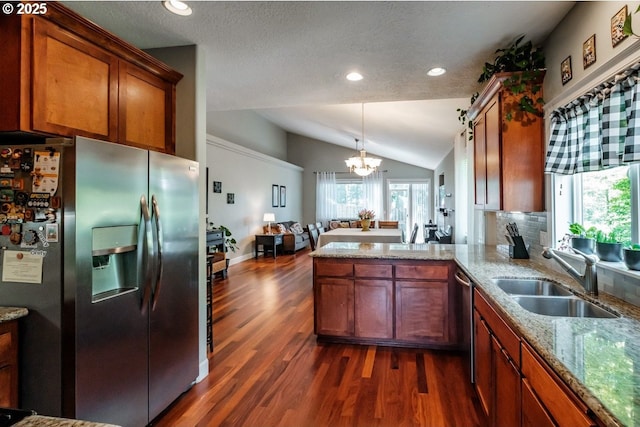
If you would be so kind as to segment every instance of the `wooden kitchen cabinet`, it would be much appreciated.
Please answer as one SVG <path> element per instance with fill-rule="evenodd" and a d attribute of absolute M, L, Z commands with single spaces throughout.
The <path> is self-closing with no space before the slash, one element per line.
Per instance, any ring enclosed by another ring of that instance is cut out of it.
<path fill-rule="evenodd" d="M 449 341 L 449 325 L 450 321 L 448 308 L 449 296 L 449 287 L 447 282 L 397 281 L 396 286 L 396 336 L 397 340 L 411 341 L 445 343 Z"/>
<path fill-rule="evenodd" d="M 595 427 L 599 425 L 595 417 L 575 393 L 571 390 L 530 345 L 519 337 L 504 319 L 491 305 L 479 291 L 474 289 L 474 346 L 475 388 L 484 411 L 491 426 L 551 427 L 556 426 Z"/>
<path fill-rule="evenodd" d="M 170 153 L 175 153 L 175 86 L 182 76 L 151 56 L 119 39 L 58 3 L 47 3 L 47 15 L 0 15 L 0 25 L 3 29 L 3 42 L 0 46 L 0 89 L 4 96 L 0 100 L 0 131 L 11 138 L 40 139 L 51 136 L 71 137 L 79 135 Z"/>
<path fill-rule="evenodd" d="M 544 412 L 547 416 L 553 420 L 553 425 L 579 427 L 597 427 L 597 423 L 590 415 L 587 407 L 564 383 L 527 343 L 522 343 L 522 367 L 523 383 L 526 382 L 532 395 L 538 403 L 539 407 L 529 404 L 523 407 L 523 419 L 531 419 L 539 417 L 540 411 Z"/>
<path fill-rule="evenodd" d="M 315 284 L 315 330 L 317 334 L 332 336 L 349 337 L 354 335 L 354 282 L 352 279 L 330 278 L 320 278 Z"/>
<path fill-rule="evenodd" d="M 475 329 L 474 344 L 476 381 L 475 386 L 483 409 L 491 426 L 519 426 L 521 413 L 521 380 L 519 367 L 520 361 L 520 340 L 511 329 L 476 289 L 474 297 L 474 309 Z"/>
<path fill-rule="evenodd" d="M 555 427 L 557 426 L 543 405 L 533 391 L 527 379 L 523 377 L 522 382 L 522 403 L 521 401 L 522 412 L 521 427 Z"/>
<path fill-rule="evenodd" d="M 355 280 L 355 299 L 354 303 L 355 321 L 355 337 L 371 338 L 393 339 L 393 282 L 389 280 L 381 280 L 372 279 L 368 280 Z"/>
<path fill-rule="evenodd" d="M 16 408 L 19 406 L 18 397 L 19 390 L 18 385 L 18 323 L 16 319 L 12 321 L 0 323 L 0 407 Z"/>
<path fill-rule="evenodd" d="M 431 347 L 454 347 L 458 345 L 456 304 L 458 299 L 455 295 L 454 266 L 453 262 L 429 261 L 373 260 L 324 258 L 314 257 L 314 308 L 315 332 L 320 339 L 337 338 L 357 343 L 369 344 L 376 343 L 388 345 Z"/>
<path fill-rule="evenodd" d="M 474 309 L 474 357 L 475 387 L 479 398 L 482 409 L 487 417 L 492 413 L 493 403 L 493 354 L 491 333 L 487 325 L 478 312 Z"/>
<path fill-rule="evenodd" d="M 487 210 L 521 211 L 531 212 L 544 210 L 544 137 L 543 118 L 530 114 L 520 120 L 515 118 L 510 121 L 505 118 L 507 109 L 513 109 L 514 96 L 503 87 L 502 83 L 511 73 L 500 73 L 493 76 L 483 91 L 468 111 L 468 116 L 474 123 L 475 207 Z"/>

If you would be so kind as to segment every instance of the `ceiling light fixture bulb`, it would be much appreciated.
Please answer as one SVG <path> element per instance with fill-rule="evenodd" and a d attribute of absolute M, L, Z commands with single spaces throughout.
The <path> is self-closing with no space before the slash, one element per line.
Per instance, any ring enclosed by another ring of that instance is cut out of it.
<path fill-rule="evenodd" d="M 166 9 L 175 14 L 183 16 L 188 16 L 192 14 L 192 9 L 184 2 L 177 0 L 163 0 L 163 5 Z"/>
<path fill-rule="evenodd" d="M 436 76 L 440 76 L 446 73 L 446 69 L 439 67 L 434 67 L 427 72 L 428 75 L 433 77 Z"/>
<path fill-rule="evenodd" d="M 346 78 L 350 81 L 359 81 L 363 79 L 363 75 L 357 72 L 352 72 L 348 74 L 347 74 Z"/>

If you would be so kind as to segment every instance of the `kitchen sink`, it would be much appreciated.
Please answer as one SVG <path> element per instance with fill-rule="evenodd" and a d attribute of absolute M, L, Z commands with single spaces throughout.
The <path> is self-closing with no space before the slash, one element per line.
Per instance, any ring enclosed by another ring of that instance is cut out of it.
<path fill-rule="evenodd" d="M 574 296 L 572 292 L 558 284 L 544 279 L 529 279 L 507 278 L 501 278 L 499 279 L 493 279 L 493 281 L 497 286 L 510 295 L 521 295 L 544 296 Z"/>
<path fill-rule="evenodd" d="M 557 297 L 531 296 L 518 296 L 514 295 L 513 299 L 526 310 L 538 314 L 550 316 L 577 317 L 600 318 L 616 318 L 620 316 L 603 309 L 592 303 L 575 297 L 565 297 L 561 298 Z"/>

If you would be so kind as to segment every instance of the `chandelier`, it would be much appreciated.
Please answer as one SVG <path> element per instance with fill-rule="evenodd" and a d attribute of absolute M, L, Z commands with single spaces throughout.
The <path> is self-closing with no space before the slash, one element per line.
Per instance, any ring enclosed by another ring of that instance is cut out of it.
<path fill-rule="evenodd" d="M 361 176 L 367 176 L 373 172 L 375 172 L 381 163 L 381 159 L 367 157 L 365 148 L 364 147 L 365 140 L 364 135 L 364 102 L 362 105 L 362 148 L 359 152 L 359 155 L 354 156 L 344 161 L 351 172 Z M 357 152 L 359 139 L 355 138 Z"/>

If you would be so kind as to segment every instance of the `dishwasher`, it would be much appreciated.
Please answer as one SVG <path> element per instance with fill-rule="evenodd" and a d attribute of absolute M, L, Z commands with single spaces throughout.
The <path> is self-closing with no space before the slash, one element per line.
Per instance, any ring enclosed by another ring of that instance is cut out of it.
<path fill-rule="evenodd" d="M 471 383 L 475 382 L 473 342 L 474 341 L 473 334 L 474 329 L 472 312 L 473 308 L 473 285 L 471 281 L 465 273 L 458 269 L 455 274 L 455 278 L 460 288 L 461 302 L 460 324 L 462 329 L 461 337 L 463 350 L 465 355 L 465 363 L 467 372 Z"/>

